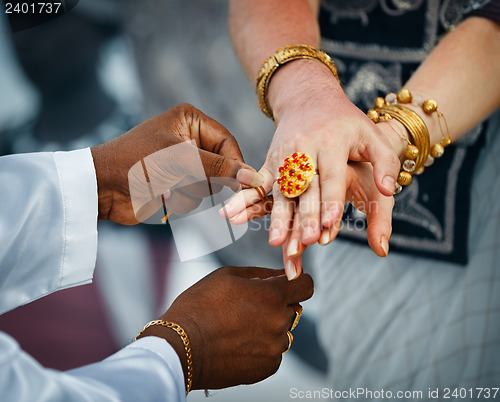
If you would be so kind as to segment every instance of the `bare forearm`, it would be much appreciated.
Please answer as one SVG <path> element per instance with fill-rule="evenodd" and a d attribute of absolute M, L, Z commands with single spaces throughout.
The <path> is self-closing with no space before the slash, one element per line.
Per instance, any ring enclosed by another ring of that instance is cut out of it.
<path fill-rule="evenodd" d="M 320 43 L 320 32 L 317 17 L 320 2 L 316 0 L 257 0 L 253 1 L 239 0 L 230 0 L 230 26 L 231 34 L 235 47 L 249 78 L 254 81 L 263 62 L 280 48 L 287 45 L 304 44 L 318 48 Z M 318 61 L 301 59 L 288 63 L 281 67 L 274 73 L 267 92 L 268 102 L 272 110 L 275 122 L 279 122 L 284 113 L 295 113 L 303 109 L 305 103 L 310 103 L 315 94 L 314 88 L 318 88 L 324 95 L 328 93 L 332 99 L 345 98 L 344 94 L 339 84 L 327 67 Z"/>
<path fill-rule="evenodd" d="M 230 0 L 230 18 L 229 23 L 232 40 L 247 74 L 251 80 L 255 79 L 258 71 L 264 60 L 273 54 L 278 48 L 293 44 L 304 44 L 317 47 L 320 39 L 319 28 L 316 15 L 317 5 L 315 0 L 291 0 L 287 1 L 279 0 Z"/>
<path fill-rule="evenodd" d="M 446 36 L 414 74 L 405 86 L 414 94 L 419 94 L 428 99 L 435 99 L 438 103 L 438 110 L 445 115 L 450 131 L 452 141 L 456 140 L 466 132 L 488 116 L 500 106 L 500 26 L 483 18 L 475 17 L 468 19 L 455 30 Z M 436 117 L 429 117 L 425 117 L 431 136 L 431 144 L 440 141 L 441 134 Z"/>

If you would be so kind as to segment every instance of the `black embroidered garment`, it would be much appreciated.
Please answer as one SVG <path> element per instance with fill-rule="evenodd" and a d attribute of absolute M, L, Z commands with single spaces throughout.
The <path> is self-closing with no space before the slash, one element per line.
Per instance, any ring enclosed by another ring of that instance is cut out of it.
<path fill-rule="evenodd" d="M 372 107 L 375 97 L 398 91 L 436 44 L 440 37 L 464 18 L 467 14 L 485 16 L 489 8 L 498 9 L 499 1 L 435 0 L 323 0 L 320 13 L 320 22 L 322 37 L 322 48 L 334 57 L 345 92 L 356 105 L 365 111 Z M 440 158 L 421 175 L 414 177 L 412 183 L 396 196 L 393 214 L 393 232 L 390 242 L 392 250 L 463 264 L 468 262 L 467 237 L 470 209 L 470 184 L 478 154 L 484 143 L 485 122 L 451 146 L 447 147 L 444 155 Z M 346 210 L 340 236 L 344 238 L 366 243 L 366 220 L 364 215 L 349 205 Z"/>

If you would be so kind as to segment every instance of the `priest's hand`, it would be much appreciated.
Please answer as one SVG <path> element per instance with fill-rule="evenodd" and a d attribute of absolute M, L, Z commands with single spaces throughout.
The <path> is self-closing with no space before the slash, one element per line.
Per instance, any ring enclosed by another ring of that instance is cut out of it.
<path fill-rule="evenodd" d="M 188 335 L 192 351 L 193 369 L 193 382 L 192 389 L 216 389 L 261 381 L 276 372 L 280 365 L 283 353 L 288 349 L 290 341 L 288 333 L 296 316 L 294 305 L 311 297 L 313 293 L 313 281 L 309 275 L 303 274 L 293 281 L 288 281 L 284 271 L 253 267 L 223 267 L 210 274 L 181 294 L 160 319 L 179 324 Z M 185 376 L 187 375 L 187 359 L 183 344 L 178 334 L 168 328 L 156 325 L 146 329 L 140 336 L 158 336 L 167 340 L 177 352 L 183 365 Z"/>
<path fill-rule="evenodd" d="M 233 136 L 220 124 L 189 104 L 181 104 L 136 126 L 126 133 L 108 142 L 92 148 L 98 186 L 98 197 L 99 219 L 108 219 L 121 224 L 130 225 L 143 221 L 156 212 L 170 195 L 177 201 L 172 203 L 186 212 L 196 207 L 202 198 L 214 191 L 209 182 L 210 177 L 238 178 L 241 183 L 255 184 L 262 180 L 259 174 L 245 164 L 239 147 Z M 175 187 L 185 189 L 173 195 Z"/>

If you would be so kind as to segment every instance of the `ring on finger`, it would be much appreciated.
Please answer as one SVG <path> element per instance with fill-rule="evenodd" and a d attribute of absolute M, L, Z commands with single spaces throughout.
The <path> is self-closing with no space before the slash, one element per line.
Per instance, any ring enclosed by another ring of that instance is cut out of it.
<path fill-rule="evenodd" d="M 293 336 L 290 331 L 287 331 L 288 341 L 288 345 L 287 349 L 283 352 L 283 354 L 287 353 L 290 349 L 292 345 L 293 340 Z"/>
<path fill-rule="evenodd" d="M 303 307 L 298 303 L 291 306 L 293 307 L 295 311 L 295 315 L 294 320 L 291 327 L 290 331 L 293 331 L 296 326 L 298 325 L 301 315 L 303 311 Z"/>
<path fill-rule="evenodd" d="M 267 193 L 263 187 L 264 186 L 258 186 L 260 187 L 255 187 L 255 191 L 256 190 L 259 197 L 262 201 L 263 202 L 265 203 L 267 199 Z"/>
<path fill-rule="evenodd" d="M 255 187 L 255 191 L 256 190 L 259 197 L 263 203 L 264 207 L 264 211 L 266 212 L 266 215 L 271 214 L 273 204 L 272 200 L 268 200 L 267 193 L 262 185 L 258 187 Z"/>
<path fill-rule="evenodd" d="M 279 167 L 277 182 L 281 191 L 286 198 L 294 198 L 299 196 L 306 191 L 312 181 L 314 175 L 319 173 L 315 166 L 312 158 L 309 154 L 296 152 L 284 159 L 283 165 Z"/>

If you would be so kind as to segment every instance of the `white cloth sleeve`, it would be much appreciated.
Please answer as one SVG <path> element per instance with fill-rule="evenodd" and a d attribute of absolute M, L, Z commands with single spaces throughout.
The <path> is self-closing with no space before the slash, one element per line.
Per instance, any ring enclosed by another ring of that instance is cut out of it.
<path fill-rule="evenodd" d="M 44 368 L 30 356 L 21 350 L 16 342 L 6 334 L 0 333 L 0 394 L 3 402 L 36 402 L 115 401 L 158 401 L 181 402 L 186 401 L 182 368 L 178 357 L 169 344 L 160 338 L 152 337 L 143 338 L 131 344 L 103 361 L 66 372 L 62 372 Z"/>
<path fill-rule="evenodd" d="M 68 152 L 21 154 L 0 157 L 0 314 L 57 290 L 90 282 L 93 274 L 97 249 L 97 186 L 92 156 L 89 148 L 81 150 Z"/>
<path fill-rule="evenodd" d="M 0 314 L 60 289 L 87 283 L 92 280 L 97 250 L 97 185 L 92 156 L 88 148 L 79 151 L 5 156 L 0 158 Z M 168 400 L 173 402 L 185 401 L 183 372 L 178 356 L 170 345 L 161 338 L 148 337 L 135 342 L 101 362 L 79 368 L 66 373 L 44 368 L 31 357 L 20 349 L 18 344 L 8 335 L 0 332 L 0 395 L 2 401 L 142 401 Z"/>

